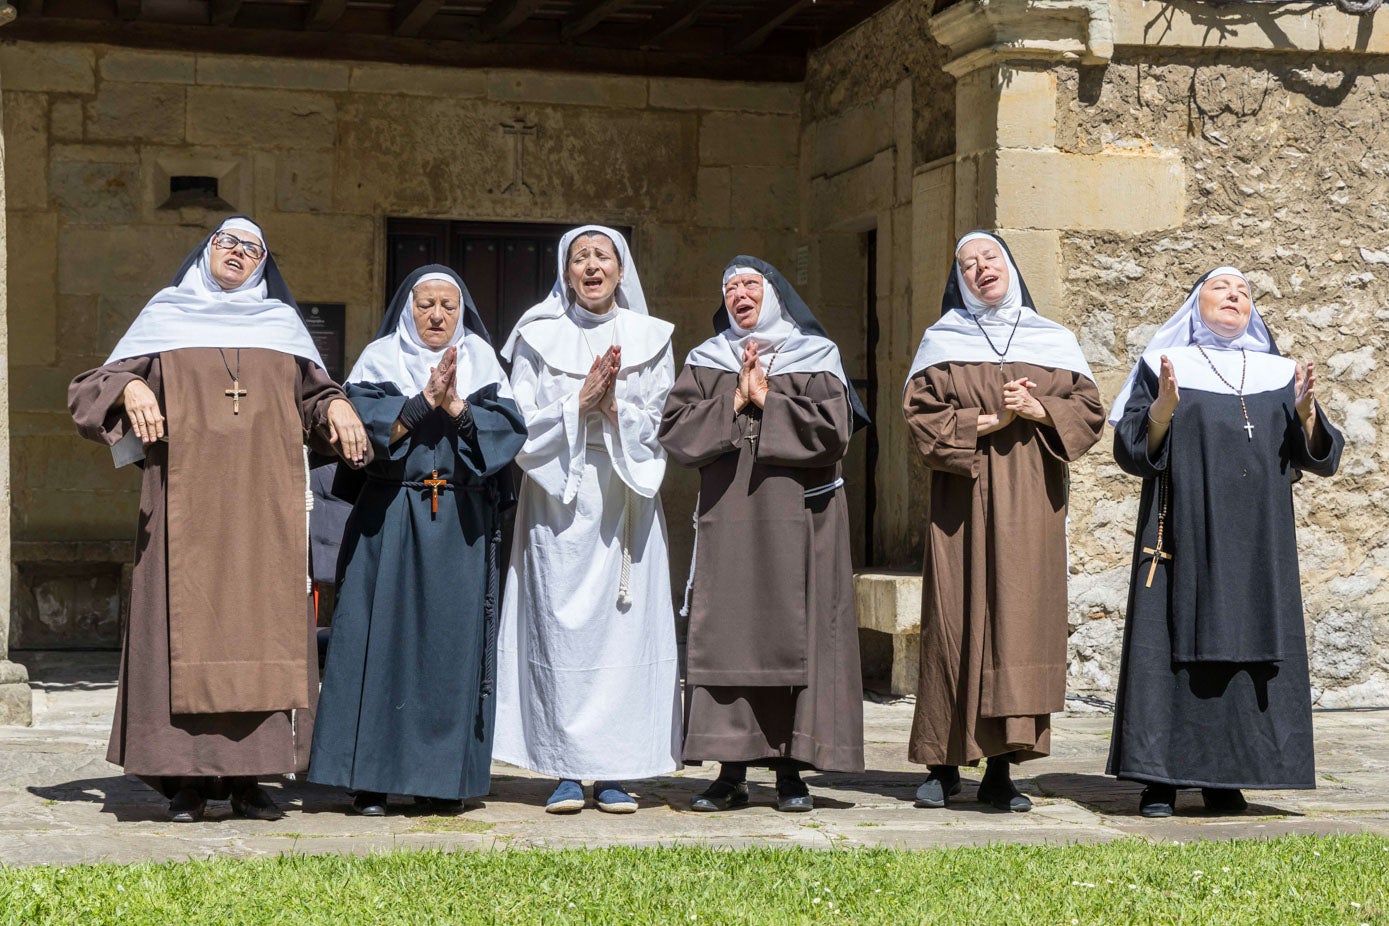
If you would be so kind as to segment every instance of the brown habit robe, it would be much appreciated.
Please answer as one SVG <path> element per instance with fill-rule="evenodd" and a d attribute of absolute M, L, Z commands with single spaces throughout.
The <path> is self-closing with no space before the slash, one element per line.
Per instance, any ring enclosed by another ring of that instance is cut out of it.
<path fill-rule="evenodd" d="M 1050 752 L 1050 713 L 1064 709 L 1067 641 L 1067 564 L 1065 528 L 1069 464 L 1095 444 L 1103 431 L 1104 413 L 1095 384 L 1082 374 L 1019 362 L 1006 363 L 941 363 L 919 372 L 908 381 L 903 405 L 910 434 L 932 473 L 924 560 L 920 674 L 909 752 L 910 761 L 931 765 L 970 765 L 982 758 L 1011 753 L 1015 762 L 1045 756 Z M 978 438 L 977 416 L 1001 412 L 1003 383 L 1025 376 L 1038 384 L 1032 391 L 1053 419 L 1052 427 L 1018 418 L 1002 429 Z"/>
<path fill-rule="evenodd" d="M 737 374 L 686 365 L 665 403 L 660 441 L 675 461 L 700 470 L 701 485 L 687 652 L 685 761 L 789 760 L 823 770 L 863 770 L 862 688 L 846 504 L 842 489 L 805 498 L 805 492 L 838 480 L 853 424 L 845 387 L 830 373 L 773 374 L 762 414 L 750 405 L 737 415 L 732 411 Z"/>
<path fill-rule="evenodd" d="M 217 348 L 187 348 L 114 362 L 78 376 L 69 387 L 69 405 L 81 436 L 112 446 L 130 429 L 119 397 L 131 380 L 144 379 L 160 401 L 169 440 L 146 447 L 129 625 L 124 636 L 117 702 L 107 759 L 172 796 L 178 777 L 266 776 L 307 769 L 318 683 L 316 649 L 307 585 L 304 441 L 313 436 L 315 449 L 327 450 L 327 404 L 344 395 L 322 370 L 307 360 L 269 349 L 224 350 L 245 391 L 236 414 L 226 393 L 232 380 Z"/>

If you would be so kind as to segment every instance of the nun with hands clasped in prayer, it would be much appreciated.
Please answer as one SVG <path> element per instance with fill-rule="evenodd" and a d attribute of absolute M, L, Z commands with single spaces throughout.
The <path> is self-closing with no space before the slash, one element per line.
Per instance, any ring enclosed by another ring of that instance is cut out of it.
<path fill-rule="evenodd" d="M 81 436 L 110 446 L 117 466 L 136 461 L 143 467 L 140 527 L 108 759 L 170 798 L 168 817 L 177 823 L 200 820 L 208 800 L 229 798 L 235 815 L 269 821 L 284 816 L 257 778 L 306 770 L 317 694 L 317 658 L 307 566 L 307 468 L 304 443 L 358 467 L 371 459 L 364 429 L 351 405 L 327 374 L 259 226 L 238 215 L 226 221 L 192 251 L 169 284 L 148 302 L 103 366 L 79 375 L 69 387 L 68 403 Z"/>
<path fill-rule="evenodd" d="M 696 514 L 695 552 L 687 594 L 689 613 L 685 762 L 720 761 L 719 777 L 691 802 L 693 811 L 723 810 L 748 804 L 747 768 L 751 765 L 774 769 L 779 811 L 811 811 L 814 801 L 801 777 L 802 770 L 860 771 L 864 768 L 862 691 L 848 521 L 841 465 L 853 432 L 870 423 L 843 370 L 839 352 L 799 295 L 773 266 L 755 257 L 738 256 L 723 270 L 723 300 L 714 317 L 715 334 L 692 351 L 665 406 L 660 440 L 676 462 L 699 470 L 701 488 Z"/>
<path fill-rule="evenodd" d="M 502 353 L 512 364 L 511 384 L 529 432 L 516 461 L 524 471 L 503 606 L 495 758 L 560 780 L 545 806 L 552 813 L 573 813 L 585 807 L 582 780 L 593 780 L 593 800 L 601 812 L 632 813 L 638 804 L 622 783 L 668 773 L 679 767 L 680 697 L 665 523 L 658 494 L 667 463 L 656 433 L 674 372 L 670 342 L 673 324 L 651 317 L 625 237 L 613 229 L 589 224 L 566 232 L 559 245 L 557 279 L 549 297 L 522 315 Z"/>
<path fill-rule="evenodd" d="M 1248 807 L 1241 789 L 1312 789 L 1315 783 L 1310 687 L 1291 488 L 1304 471 L 1330 477 L 1338 468 L 1344 440 L 1315 400 L 1315 369 L 1279 354 L 1242 271 L 1226 265 L 1199 278 L 1177 313 L 1158 329 L 1111 409 L 1116 461 L 1125 472 L 1143 479 L 1108 774 L 1146 784 L 1138 806 L 1143 817 L 1171 816 L 1179 787 L 1200 787 L 1207 812 L 1236 815 Z"/>
<path fill-rule="evenodd" d="M 341 545 L 337 604 L 321 694 L 309 780 L 354 790 L 352 810 L 367 817 L 386 814 L 388 793 L 413 795 L 417 804 L 433 810 L 453 810 L 489 792 L 493 725 L 501 509 L 512 502 L 507 468 L 525 441 L 525 425 L 472 298 L 460 277 L 447 267 L 432 264 L 407 276 L 389 304 L 376 339 L 367 347 L 348 376 L 346 392 L 364 421 L 376 458 L 366 469 Z"/>
<path fill-rule="evenodd" d="M 932 476 L 924 558 L 920 675 L 908 758 L 929 767 L 929 776 L 916 793 L 917 807 L 940 808 L 962 790 L 959 766 L 988 761 L 977 799 L 1000 810 L 1022 812 L 1033 806 L 1011 780 L 1010 765 L 1050 754 L 1050 713 L 1064 709 L 1068 624 L 1066 525 L 1070 465 L 1099 440 L 1104 425 L 1103 408 L 1089 367 L 1071 331 L 1040 315 L 1002 238 L 977 230 L 958 240 L 943 299 L 941 319 L 926 330 L 904 389 L 904 412 L 910 434 Z"/>

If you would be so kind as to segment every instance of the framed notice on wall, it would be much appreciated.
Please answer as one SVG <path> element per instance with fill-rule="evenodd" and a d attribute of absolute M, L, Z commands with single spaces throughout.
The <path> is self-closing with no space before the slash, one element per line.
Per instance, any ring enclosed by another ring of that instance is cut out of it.
<path fill-rule="evenodd" d="M 300 310 L 305 324 L 325 364 L 327 373 L 334 381 L 341 383 L 345 374 L 346 306 L 342 303 L 307 302 L 300 304 Z"/>

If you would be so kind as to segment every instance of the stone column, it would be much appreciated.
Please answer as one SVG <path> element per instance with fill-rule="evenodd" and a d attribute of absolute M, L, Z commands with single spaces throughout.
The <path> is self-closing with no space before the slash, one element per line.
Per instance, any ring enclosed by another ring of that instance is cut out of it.
<path fill-rule="evenodd" d="M 11 509 L 10 426 L 8 380 L 7 265 L 6 211 L 3 130 L 0 128 L 0 508 L 5 513 L 0 519 L 0 594 L 0 725 L 29 725 L 32 721 L 32 699 L 26 668 L 8 660 L 9 635 L 11 612 Z M 0 94 L 0 126 L 3 126 L 3 94 Z M 9 7 L 2 6 L 0 13 Z"/>
<path fill-rule="evenodd" d="M 1057 0 L 1043 5 L 1032 0 L 964 0 L 935 15 L 928 24 L 934 38 L 950 51 L 945 69 L 956 78 L 955 233 L 977 228 L 997 230 L 1007 241 L 1043 314 L 1056 315 L 1065 312 L 1061 238 L 1066 230 L 1101 230 L 1135 233 L 1181 225 L 1185 200 L 1185 170 L 1178 150 L 1107 151 L 1097 154 L 1075 154 L 1057 148 L 1057 71 L 1066 68 L 1104 67 L 1113 53 L 1112 0 Z"/>

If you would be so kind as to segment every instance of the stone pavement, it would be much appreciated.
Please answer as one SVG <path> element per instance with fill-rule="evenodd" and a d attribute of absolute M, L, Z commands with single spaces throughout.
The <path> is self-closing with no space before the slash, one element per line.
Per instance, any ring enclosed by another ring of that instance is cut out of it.
<path fill-rule="evenodd" d="M 1101 775 L 1109 738 L 1109 717 L 1097 714 L 1056 717 L 1054 756 L 1022 766 L 1016 781 L 1037 803 L 1031 814 L 1002 814 L 973 801 L 976 772 L 966 779 L 965 792 L 946 810 L 917 810 L 910 801 L 924 770 L 907 762 L 904 749 L 913 710 L 910 702 L 866 703 L 867 773 L 808 775 L 817 809 L 809 814 L 778 814 L 770 775 L 754 772 L 753 807 L 727 813 L 697 814 L 686 811 L 690 794 L 702 789 L 713 768 L 695 768 L 635 786 L 642 808 L 636 815 L 613 816 L 590 809 L 566 818 L 546 815 L 540 807 L 553 783 L 508 766 L 495 766 L 493 791 L 480 806 L 453 818 L 402 813 L 372 820 L 346 815 L 344 795 L 338 790 L 279 780 L 269 785 L 290 814 L 278 823 L 234 819 L 225 803 L 210 803 L 208 819 L 198 824 L 173 825 L 164 819 L 165 800 L 104 761 L 116 666 L 115 654 L 17 654 L 13 657 L 27 664 L 34 689 L 34 728 L 0 727 L 0 863 L 13 865 L 162 860 L 285 853 L 370 852 L 401 848 L 472 848 L 700 844 L 731 846 L 765 845 L 834 848 L 873 846 L 920 848 L 1001 842 L 1042 843 L 1100 842 L 1131 835 L 1156 840 L 1269 836 L 1290 833 L 1378 832 L 1389 836 L 1389 710 L 1319 712 L 1315 717 L 1319 771 L 1317 791 L 1251 793 L 1251 811 L 1239 818 L 1206 818 L 1196 792 L 1184 792 L 1177 816 L 1166 821 L 1146 821 L 1135 814 L 1140 787 Z"/>

